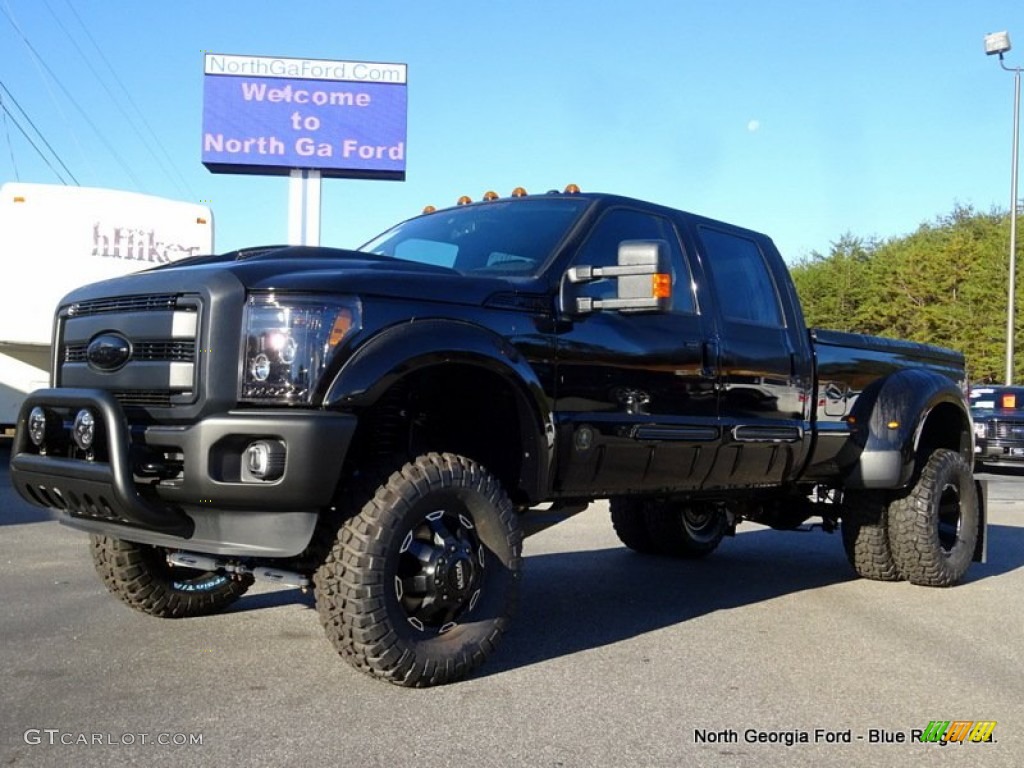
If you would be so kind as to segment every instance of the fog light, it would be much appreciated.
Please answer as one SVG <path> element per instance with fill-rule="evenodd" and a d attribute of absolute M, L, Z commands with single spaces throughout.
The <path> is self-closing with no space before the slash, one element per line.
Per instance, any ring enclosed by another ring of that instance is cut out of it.
<path fill-rule="evenodd" d="M 245 450 L 243 465 L 245 470 L 243 480 L 274 481 L 284 474 L 286 452 L 284 444 L 278 441 L 260 440 L 252 443 Z"/>
<path fill-rule="evenodd" d="M 42 447 L 46 436 L 47 426 L 47 419 L 45 410 L 40 405 L 32 408 L 27 421 L 27 428 L 30 439 L 36 447 Z"/>
<path fill-rule="evenodd" d="M 81 450 L 88 451 L 93 445 L 95 440 L 96 428 L 95 418 L 91 411 L 87 409 L 82 409 L 77 414 L 74 421 L 72 433 L 75 442 Z"/>

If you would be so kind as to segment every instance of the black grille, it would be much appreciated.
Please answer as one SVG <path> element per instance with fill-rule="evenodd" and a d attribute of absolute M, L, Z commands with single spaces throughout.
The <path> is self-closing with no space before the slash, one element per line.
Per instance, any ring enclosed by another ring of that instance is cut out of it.
<path fill-rule="evenodd" d="M 95 298 L 73 303 L 62 308 L 58 324 L 61 339 L 58 384 L 65 387 L 98 388 L 109 390 L 124 407 L 163 409 L 194 404 L 198 397 L 196 383 L 198 377 L 200 320 L 203 307 L 198 295 L 163 293 Z M 130 354 L 116 370 L 102 370 L 89 363 L 89 347 L 107 329 L 116 329 L 116 335 L 130 344 Z"/>
<path fill-rule="evenodd" d="M 150 407 L 171 408 L 171 393 L 166 391 L 148 390 L 125 390 L 123 391 L 111 391 L 115 398 L 120 402 L 122 406 Z"/>
<path fill-rule="evenodd" d="M 114 297 L 89 300 L 73 303 L 66 310 L 67 315 L 71 317 L 77 317 L 114 312 L 126 312 L 172 310 L 176 307 L 177 298 L 176 294 L 153 294 L 155 295 Z"/>
<path fill-rule="evenodd" d="M 989 436 L 1004 439 L 1013 439 L 1024 440 L 1024 422 L 1001 422 L 989 422 L 988 430 Z"/>
<path fill-rule="evenodd" d="M 132 358 L 146 360 L 164 360 L 184 362 L 195 362 L 195 342 L 191 341 L 143 342 L 133 345 L 132 352 Z"/>
<path fill-rule="evenodd" d="M 134 342 L 130 359 L 137 360 L 183 362 L 195 362 L 195 344 L 193 340 L 187 341 L 148 341 Z M 64 361 L 71 363 L 87 363 L 87 354 L 88 344 L 84 343 L 68 344 L 64 351 Z"/>

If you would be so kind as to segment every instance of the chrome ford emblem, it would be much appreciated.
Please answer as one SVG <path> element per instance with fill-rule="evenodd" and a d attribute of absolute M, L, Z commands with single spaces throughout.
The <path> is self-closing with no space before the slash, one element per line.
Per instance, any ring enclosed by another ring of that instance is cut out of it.
<path fill-rule="evenodd" d="M 113 333 L 104 333 L 96 336 L 89 342 L 86 353 L 86 358 L 90 367 L 96 370 L 107 372 L 116 371 L 125 365 L 131 356 L 131 346 L 128 340 L 119 334 Z"/>

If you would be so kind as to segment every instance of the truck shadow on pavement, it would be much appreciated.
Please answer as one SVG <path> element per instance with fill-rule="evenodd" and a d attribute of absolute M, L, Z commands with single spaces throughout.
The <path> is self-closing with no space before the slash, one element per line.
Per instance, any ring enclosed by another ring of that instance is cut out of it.
<path fill-rule="evenodd" d="M 845 558 L 839 536 L 803 535 L 758 529 L 724 541 L 720 549 L 704 560 L 686 561 L 639 555 L 623 547 L 589 551 L 538 555 L 526 559 L 519 612 L 499 651 L 476 675 L 486 676 L 619 642 L 721 610 L 740 607 L 857 579 Z M 1024 566 L 1024 528 L 991 524 L 987 564 L 973 563 L 964 583 L 968 585 Z"/>
<path fill-rule="evenodd" d="M 615 643 L 718 611 L 755 604 L 791 594 L 857 580 L 843 553 L 839 534 L 796 533 L 759 529 L 725 539 L 719 549 L 704 560 L 690 561 L 639 555 L 624 547 L 530 555 L 530 539 L 526 541 L 519 612 L 499 650 L 473 677 L 483 677 Z M 964 582 L 970 584 L 1024 567 L 1024 527 L 989 525 L 988 563 L 973 563 Z M 300 604 L 315 608 L 314 595 L 291 589 L 247 594 L 228 611 L 243 612 Z"/>

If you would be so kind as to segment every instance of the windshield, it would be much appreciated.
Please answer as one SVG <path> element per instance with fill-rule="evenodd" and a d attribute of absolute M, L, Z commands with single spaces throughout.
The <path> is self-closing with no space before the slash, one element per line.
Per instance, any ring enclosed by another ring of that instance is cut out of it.
<path fill-rule="evenodd" d="M 578 218 L 589 204 L 588 200 L 544 197 L 505 201 L 497 201 L 434 212 L 402 223 L 362 246 L 358 250 L 415 262 L 452 268 L 462 274 L 479 274 L 527 277 L 536 275 Z"/>
<path fill-rule="evenodd" d="M 981 410 L 1011 410 L 1024 409 L 1024 387 L 1001 387 L 983 386 L 972 389 L 970 393 L 970 405 L 972 409 Z"/>

